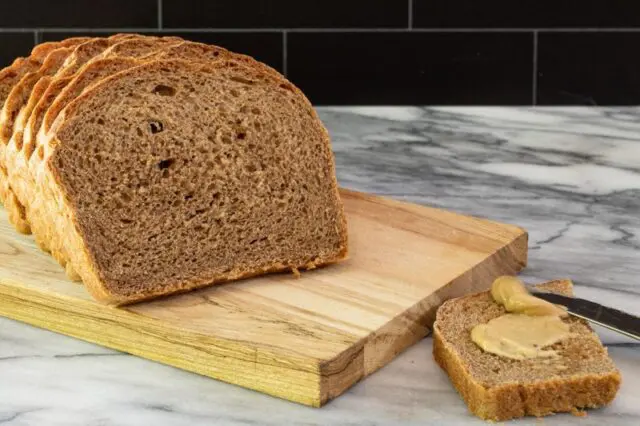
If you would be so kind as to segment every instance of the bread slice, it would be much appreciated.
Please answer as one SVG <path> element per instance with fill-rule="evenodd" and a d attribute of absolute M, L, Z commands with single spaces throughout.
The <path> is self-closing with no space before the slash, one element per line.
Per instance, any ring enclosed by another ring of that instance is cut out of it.
<path fill-rule="evenodd" d="M 18 58 L 9 66 L 0 71 L 0 105 L 4 105 L 5 101 L 15 84 L 26 74 L 39 68 L 48 52 L 55 47 L 51 44 L 44 46 L 40 46 L 32 51 L 31 57 L 27 58 Z M 8 216 L 11 223 L 14 223 L 19 232 L 30 232 L 30 228 L 24 218 L 24 212 L 20 210 L 18 201 L 11 191 L 8 181 L 8 172 L 3 162 L 0 160 L 0 203 L 4 204 L 8 212 Z M 0 145 L 0 156 L 4 151 L 4 147 Z"/>
<path fill-rule="evenodd" d="M 11 175 L 9 179 L 18 199 L 25 207 L 29 219 L 29 207 L 35 195 L 35 185 L 32 170 L 36 168 L 40 158 L 32 156 L 36 149 L 45 143 L 34 143 L 34 129 L 38 126 L 42 127 L 40 139 L 46 140 L 45 131 L 51 127 L 46 118 L 55 116 L 71 101 L 92 84 L 95 84 L 104 78 L 123 70 L 144 63 L 131 58 L 142 54 L 145 62 L 157 58 L 166 58 L 171 57 L 199 61 L 212 61 L 238 57 L 244 62 L 260 67 L 260 63 L 250 58 L 230 52 L 220 47 L 181 41 L 176 46 L 175 39 L 169 38 L 155 45 L 157 50 L 150 52 L 152 39 L 128 40 L 127 44 L 121 43 L 114 45 L 122 58 L 113 58 L 113 51 L 107 51 L 91 59 L 64 88 L 47 110 L 47 114 L 43 117 L 45 107 L 50 103 L 50 99 L 45 95 L 32 113 L 25 130 L 25 144 L 22 150 L 9 153 L 7 162 L 11 164 Z M 52 253 L 59 263 L 64 266 L 70 279 L 76 280 L 81 279 L 67 261 L 68 257 L 62 245 L 51 232 L 36 234 L 36 241 L 42 249 Z M 274 70 L 263 64 L 262 69 L 275 75 L 280 75 Z M 51 86 L 55 87 L 57 83 L 65 83 L 68 78 L 57 79 Z M 30 163 L 37 165 L 30 168 Z M 41 126 L 42 117 L 44 121 Z"/>
<path fill-rule="evenodd" d="M 90 38 L 82 37 L 76 37 L 57 42 L 48 42 L 35 46 L 28 58 L 18 58 L 8 67 L 0 71 L 0 110 L 4 106 L 15 86 L 19 85 L 22 79 L 39 70 L 43 65 L 49 55 L 56 49 L 69 47 L 86 42 Z M 30 228 L 25 216 L 25 212 L 9 185 L 7 169 L 4 163 L 4 147 L 8 141 L 2 134 L 11 134 L 8 130 L 3 131 L 0 124 L 0 201 L 6 208 L 10 222 L 14 224 L 18 231 L 24 233 L 30 233 Z M 0 112 L 0 123 L 2 122 L 2 116 Z"/>
<path fill-rule="evenodd" d="M 9 212 L 9 218 L 17 229 L 22 232 L 29 233 L 29 228 L 22 207 L 13 193 L 7 180 L 8 172 L 5 160 L 6 148 L 12 136 L 15 122 L 18 117 L 21 107 L 27 100 L 33 88 L 41 77 L 47 73 L 55 72 L 73 49 L 69 47 L 62 47 L 53 50 L 49 53 L 37 71 L 28 72 L 13 86 L 6 99 L 0 115 L 0 169 L 3 169 L 0 195 L 4 198 L 1 200 Z"/>
<path fill-rule="evenodd" d="M 10 65 L 0 71 L 0 104 L 3 105 L 13 86 L 20 81 L 23 76 L 28 73 L 39 69 L 48 54 L 55 49 L 62 47 L 67 47 L 81 43 L 89 38 L 71 38 L 61 42 L 49 42 L 40 44 L 34 47 L 29 57 L 25 58 L 18 58 Z"/>
<path fill-rule="evenodd" d="M 112 304 L 122 304 L 250 276 L 277 271 L 312 268 L 344 259 L 347 253 L 347 228 L 335 177 L 334 163 L 327 132 L 305 96 L 285 79 L 230 59 L 206 64 L 178 60 L 150 62 L 113 75 L 87 90 L 63 110 L 50 131 L 56 135 L 35 156 L 42 157 L 36 173 L 36 191 L 33 219 L 34 234 L 54 233 L 87 287 L 96 299 Z"/>
<path fill-rule="evenodd" d="M 115 56 L 110 48 L 119 47 L 118 52 L 135 56 L 142 46 L 145 50 L 139 54 L 144 54 L 151 46 L 180 43 L 182 39 L 175 37 L 158 38 L 132 34 L 120 34 L 107 38 L 95 38 L 78 44 L 59 67 L 43 65 L 38 71 L 31 74 L 38 80 L 31 89 L 26 101 L 9 98 L 5 105 L 19 111 L 13 124 L 6 122 L 2 128 L 8 133 L 12 127 L 11 136 L 5 147 L 4 158 L 0 158 L 6 169 L 11 170 L 14 175 L 23 173 L 22 169 L 14 164 L 7 164 L 13 160 L 18 161 L 25 142 L 25 130 L 32 113 L 40 114 L 45 106 L 47 100 L 55 97 L 55 92 L 68 83 L 73 75 L 87 62 L 98 56 L 105 54 L 105 50 L 109 49 L 109 56 Z M 10 218 L 20 218 L 17 222 L 12 222 L 21 233 L 31 233 L 24 200 L 16 187 L 11 185 L 12 177 L 8 176 L 9 185 L 12 201 L 6 206 Z M 22 87 L 25 91 L 29 91 L 29 84 L 22 81 L 15 87 Z M 46 102 L 40 103 L 41 98 Z"/>
<path fill-rule="evenodd" d="M 470 338 L 471 328 L 507 313 L 503 307 L 494 302 L 489 291 L 446 301 L 438 310 L 433 330 L 433 351 L 435 360 L 446 372 L 472 413 L 486 420 L 502 421 L 527 415 L 542 416 L 558 412 L 573 412 L 585 408 L 593 408 L 605 405 L 613 400 L 621 384 L 621 376 L 597 336 L 585 321 L 570 316 L 562 320 L 570 325 L 571 337 L 552 346 L 560 355 L 557 360 L 542 359 L 513 360 L 482 351 Z M 573 295 L 571 280 L 560 280 L 541 284 L 538 288 L 566 295 Z"/>
<path fill-rule="evenodd" d="M 91 84 L 95 83 L 117 71 L 110 72 L 113 62 L 108 61 L 114 59 L 133 58 L 146 61 L 161 59 L 179 59 L 203 61 L 213 60 L 220 56 L 227 57 L 232 53 L 220 47 L 191 42 L 181 42 L 157 45 L 153 48 L 147 44 L 128 42 L 115 45 L 93 60 L 99 64 L 89 64 L 83 69 L 74 75 L 74 79 L 62 87 L 59 94 L 49 105 L 45 104 L 40 107 L 39 112 L 44 115 L 37 114 L 34 118 L 34 122 L 28 125 L 31 136 L 29 140 L 36 143 L 27 150 L 29 156 L 37 147 L 37 138 L 43 139 L 49 131 L 54 121 L 60 112 L 85 89 Z M 124 64 L 131 64 L 131 61 L 124 61 Z M 117 65 L 118 71 L 122 71 Z"/>

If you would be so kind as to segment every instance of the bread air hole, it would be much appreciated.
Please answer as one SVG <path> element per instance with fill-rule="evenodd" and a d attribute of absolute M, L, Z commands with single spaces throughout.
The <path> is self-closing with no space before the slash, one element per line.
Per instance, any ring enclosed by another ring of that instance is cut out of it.
<path fill-rule="evenodd" d="M 161 169 L 161 170 L 170 168 L 175 162 L 175 160 L 173 159 L 167 159 L 160 161 L 158 164 L 158 168 Z"/>
<path fill-rule="evenodd" d="M 157 85 L 151 92 L 160 96 L 175 96 L 176 92 L 175 88 L 169 86 L 163 85 Z"/>
<path fill-rule="evenodd" d="M 151 133 L 154 134 L 156 134 L 161 132 L 164 130 L 163 123 L 159 121 L 150 121 L 149 124 Z"/>

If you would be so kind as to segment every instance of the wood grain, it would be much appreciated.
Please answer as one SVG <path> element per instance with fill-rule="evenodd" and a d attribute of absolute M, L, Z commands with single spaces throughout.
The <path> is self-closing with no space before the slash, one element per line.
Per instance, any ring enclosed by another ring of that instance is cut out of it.
<path fill-rule="evenodd" d="M 398 353 L 428 334 L 437 307 L 448 298 L 486 289 L 494 278 L 502 274 L 513 274 L 525 267 L 527 255 L 527 233 L 520 228 L 431 208 L 343 190 L 342 194 L 349 222 L 351 257 L 347 262 L 305 273 L 298 279 L 288 274 L 273 275 L 216 286 L 211 288 L 122 308 L 107 307 L 94 302 L 81 285 L 66 280 L 63 270 L 29 238 L 18 234 L 7 224 L 5 211 L 0 209 L 0 315 L 296 402 L 318 407 L 392 360 Z"/>

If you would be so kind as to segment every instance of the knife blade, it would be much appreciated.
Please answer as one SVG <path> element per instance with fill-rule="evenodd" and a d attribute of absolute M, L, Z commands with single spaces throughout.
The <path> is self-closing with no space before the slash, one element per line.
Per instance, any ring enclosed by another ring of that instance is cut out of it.
<path fill-rule="evenodd" d="M 565 296 L 553 293 L 535 291 L 531 291 L 531 294 L 541 299 L 566 307 L 569 314 L 602 326 L 632 338 L 640 340 L 640 318 L 631 314 L 584 299 Z"/>

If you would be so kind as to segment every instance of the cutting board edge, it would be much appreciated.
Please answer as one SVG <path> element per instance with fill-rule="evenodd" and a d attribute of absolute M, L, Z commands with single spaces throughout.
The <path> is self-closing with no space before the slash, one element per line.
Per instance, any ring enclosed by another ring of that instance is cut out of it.
<path fill-rule="evenodd" d="M 522 228 L 516 227 L 521 233 L 498 249 L 491 255 L 445 285 L 435 292 L 398 315 L 379 329 L 362 338 L 352 347 L 330 360 L 321 364 L 320 369 L 321 380 L 320 387 L 321 398 L 320 406 L 324 405 L 332 399 L 338 396 L 355 384 L 385 366 L 397 356 L 429 334 L 438 308 L 446 300 L 464 295 L 488 290 L 495 279 L 501 275 L 514 275 L 526 268 L 528 261 L 528 232 Z M 391 352 L 374 348 L 367 351 L 367 346 L 373 346 L 381 337 L 387 346 L 396 348 Z M 493 261 L 494 256 L 497 267 L 493 273 L 483 274 L 476 269 L 485 267 L 485 263 Z M 393 329 L 409 328 L 409 333 L 397 334 L 392 344 L 384 336 L 394 336 Z M 343 379 L 346 371 L 346 377 L 353 376 L 349 384 Z M 344 375 L 334 379 L 336 371 L 340 372 Z M 475 275 L 484 275 L 483 279 L 478 279 Z M 367 357 L 368 352 L 373 355 Z"/>
<path fill-rule="evenodd" d="M 247 350 L 248 343 L 203 334 L 171 325 L 120 308 L 94 309 L 101 306 L 69 297 L 74 303 L 62 306 L 60 298 L 49 297 L 45 292 L 17 286 L 0 280 L 0 297 L 5 303 L 0 303 L 0 316 L 8 318 L 47 330 L 174 367 L 287 400 L 315 407 L 321 406 L 320 382 L 320 366 L 323 361 L 319 359 L 280 351 L 267 352 L 261 347 L 252 352 Z M 260 383 L 253 374 L 245 378 L 238 376 L 238 372 L 255 371 L 259 366 L 265 375 L 275 379 L 269 383 Z M 113 332 L 108 335 L 101 335 L 95 332 L 94 327 L 87 327 L 87 321 L 110 325 L 105 328 Z M 312 385 L 293 390 L 292 384 L 302 380 Z M 212 366 L 222 364 L 231 364 L 227 370 L 215 371 Z M 296 376 L 295 381 L 282 380 L 284 372 Z M 197 356 L 185 357 L 185 352 L 197 351 Z M 104 312 L 113 312 L 113 318 L 105 318 Z M 212 353 L 211 348 L 228 353 Z M 279 360 L 279 365 L 264 362 Z M 193 344 L 178 343 L 189 339 Z M 304 365 L 304 369 L 290 367 L 294 365 L 299 366 Z M 163 351 L 152 349 L 162 347 Z M 310 388 L 313 392 L 303 392 Z M 41 300 L 49 303 L 36 303 Z M 225 351 L 224 345 L 230 346 Z"/>

